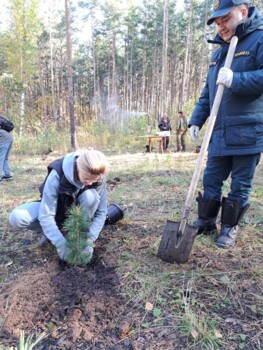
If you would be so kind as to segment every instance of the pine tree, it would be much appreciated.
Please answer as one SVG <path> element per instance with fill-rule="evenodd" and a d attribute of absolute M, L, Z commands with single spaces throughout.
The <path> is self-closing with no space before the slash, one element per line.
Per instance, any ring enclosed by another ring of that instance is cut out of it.
<path fill-rule="evenodd" d="M 85 213 L 84 213 L 83 209 L 78 206 L 72 206 L 68 212 L 67 220 L 65 220 L 64 227 L 67 233 L 67 246 L 69 249 L 69 253 L 67 258 L 67 262 L 71 265 L 83 265 L 88 263 L 91 261 L 93 249 L 93 244 L 91 244 L 86 233 L 89 227 L 89 223 Z"/>

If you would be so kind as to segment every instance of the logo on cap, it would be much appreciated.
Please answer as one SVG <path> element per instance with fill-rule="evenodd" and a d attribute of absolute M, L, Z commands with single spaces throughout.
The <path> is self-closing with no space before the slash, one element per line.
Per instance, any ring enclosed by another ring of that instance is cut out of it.
<path fill-rule="evenodd" d="M 214 3 L 214 11 L 215 11 L 219 8 L 220 4 L 219 0 L 215 0 Z"/>

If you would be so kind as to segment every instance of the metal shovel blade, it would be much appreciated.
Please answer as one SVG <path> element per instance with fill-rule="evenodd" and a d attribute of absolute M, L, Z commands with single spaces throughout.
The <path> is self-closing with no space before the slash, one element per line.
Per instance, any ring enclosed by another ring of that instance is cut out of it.
<path fill-rule="evenodd" d="M 184 232 L 179 232 L 180 222 L 176 222 L 167 220 L 165 227 L 164 232 L 161 239 L 158 251 L 158 257 L 162 260 L 169 263 L 185 263 L 189 258 L 195 238 L 197 234 L 198 229 L 190 225 L 186 224 Z"/>

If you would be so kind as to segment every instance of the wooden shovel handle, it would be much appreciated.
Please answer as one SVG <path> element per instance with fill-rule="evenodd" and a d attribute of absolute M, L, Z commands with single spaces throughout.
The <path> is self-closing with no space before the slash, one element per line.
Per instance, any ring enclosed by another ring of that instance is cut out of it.
<path fill-rule="evenodd" d="M 185 204 L 183 216 L 184 219 L 188 218 L 190 212 L 190 208 L 194 198 L 195 193 L 200 176 L 202 168 L 203 163 L 206 153 L 211 136 L 214 126 L 219 108 L 221 102 L 224 89 L 224 85 L 219 83 L 217 90 L 210 115 L 200 151 L 195 168 L 192 180 L 189 188 L 187 198 Z M 230 68 L 231 66 L 235 51 L 238 39 L 235 35 L 231 40 L 226 59 L 224 67 Z M 181 220 L 181 223 L 183 227 L 179 226 L 179 231 L 183 232 L 185 226 L 185 220 Z"/>

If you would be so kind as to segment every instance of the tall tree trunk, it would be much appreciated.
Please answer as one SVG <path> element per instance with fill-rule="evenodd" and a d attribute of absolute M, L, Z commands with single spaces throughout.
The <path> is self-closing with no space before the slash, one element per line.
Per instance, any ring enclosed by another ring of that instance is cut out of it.
<path fill-rule="evenodd" d="M 146 40 L 146 35 L 144 35 L 143 40 L 143 58 L 142 75 L 142 80 L 141 97 L 141 109 L 143 112 L 146 111 L 145 101 L 146 85 Z"/>
<path fill-rule="evenodd" d="M 93 78 L 94 102 L 94 114 L 96 119 L 98 118 L 97 101 L 97 84 L 96 73 L 97 69 L 96 64 L 96 59 L 95 44 L 94 27 L 94 18 L 92 18 L 92 29 L 91 27 L 92 35 L 92 46 L 93 64 Z"/>
<path fill-rule="evenodd" d="M 98 65 L 96 67 L 97 84 L 97 101 L 98 107 L 97 107 L 99 115 L 100 115 L 101 118 L 103 114 L 102 98 L 101 97 L 101 86 L 99 78 Z"/>
<path fill-rule="evenodd" d="M 127 33 L 127 37 L 125 41 L 125 54 L 124 73 L 124 102 L 125 110 L 128 111 L 130 107 L 129 100 L 130 102 L 130 91 L 131 87 L 130 72 L 130 65 L 131 59 L 130 54 L 130 50 L 132 43 L 132 38 L 130 41 L 130 28 L 128 27 Z"/>
<path fill-rule="evenodd" d="M 20 124 L 19 133 L 19 137 L 22 137 L 23 135 L 24 116 L 25 114 L 25 92 L 23 91 L 20 96 Z"/>
<path fill-rule="evenodd" d="M 192 0 L 190 0 L 190 3 L 189 18 L 186 33 L 186 43 L 185 48 L 184 63 L 183 67 L 182 88 L 182 92 L 180 101 L 179 105 L 179 109 L 181 109 L 188 98 L 188 94 L 189 74 L 189 59 L 190 41 L 192 26 L 191 27 L 192 21 L 192 15 L 193 17 L 192 10 L 193 6 L 192 4 Z"/>
<path fill-rule="evenodd" d="M 72 62 L 72 47 L 71 43 L 70 26 L 70 17 L 69 4 L 69 0 L 65 0 L 65 8 L 66 26 L 66 30 L 67 52 L 67 63 L 68 85 L 68 92 L 69 104 L 70 122 L 71 142 L 71 146 L 74 151 L 76 148 L 76 131 L 75 127 L 74 106 L 73 84 Z"/>
<path fill-rule="evenodd" d="M 40 54 L 39 52 L 38 61 L 38 71 L 39 85 L 41 93 L 41 118 L 45 117 L 46 115 L 46 110 L 47 112 L 46 105 L 46 100 L 44 84 L 43 77 L 42 69 L 41 64 Z"/>
<path fill-rule="evenodd" d="M 111 55 L 111 96 L 112 96 L 114 101 L 117 102 L 116 99 L 117 98 L 116 93 L 116 35 L 114 29 L 112 32 Z"/>
<path fill-rule="evenodd" d="M 55 106 L 55 102 L 54 85 L 54 73 L 53 54 L 53 46 L 52 37 L 51 18 L 51 11 L 50 2 L 49 5 L 49 40 L 50 58 L 50 68 L 51 86 L 51 98 L 52 102 L 51 111 L 51 119 L 53 119 L 56 125 L 57 121 Z"/>
<path fill-rule="evenodd" d="M 162 61 L 162 67 L 161 86 L 161 90 L 160 99 L 161 99 L 160 106 L 160 110 L 162 116 L 167 107 L 167 102 L 166 104 L 167 98 L 167 60 L 168 40 L 168 12 L 169 0 L 164 0 L 164 5 L 163 26 L 163 40 Z"/>
<path fill-rule="evenodd" d="M 26 34 L 26 4 L 24 0 L 23 3 L 23 31 L 22 46 L 21 63 L 20 61 L 21 66 L 20 67 L 21 71 L 20 75 L 21 74 L 20 78 L 23 83 L 25 83 L 25 80 L 26 76 L 24 64 L 25 64 L 26 50 L 26 45 L 27 41 Z M 25 114 L 25 89 L 24 86 L 20 96 L 20 120 L 19 137 L 22 137 L 23 135 L 24 118 Z"/>
<path fill-rule="evenodd" d="M 152 72 L 151 77 L 152 75 L 151 81 L 150 104 L 150 112 L 152 116 L 153 114 L 153 121 L 155 120 L 158 109 L 157 108 L 156 98 L 157 92 L 157 73 L 156 69 L 157 65 L 157 33 L 155 36 L 154 48 L 152 60 Z M 156 29 L 155 27 L 155 31 L 156 33 Z"/>
<path fill-rule="evenodd" d="M 131 44 L 130 61 L 130 66 L 129 83 L 128 81 L 130 91 L 129 96 L 128 112 L 132 110 L 133 94 L 133 40 L 131 40 Z"/>
<path fill-rule="evenodd" d="M 62 50 L 61 50 L 58 57 L 59 61 L 58 66 L 58 85 L 57 89 L 59 105 L 58 110 L 58 126 L 59 128 L 63 125 L 64 127 L 66 123 L 65 118 L 66 110 L 65 106 L 66 104 L 64 91 L 63 74 L 63 54 Z"/>
<path fill-rule="evenodd" d="M 200 94 L 201 90 L 203 86 L 203 80 L 204 62 L 204 51 L 206 40 L 206 27 L 208 8 L 208 0 L 206 0 L 205 3 L 205 14 L 204 25 L 203 29 L 202 42 L 200 56 L 201 58 L 200 63 L 199 76 L 198 85 L 197 94 Z"/>

